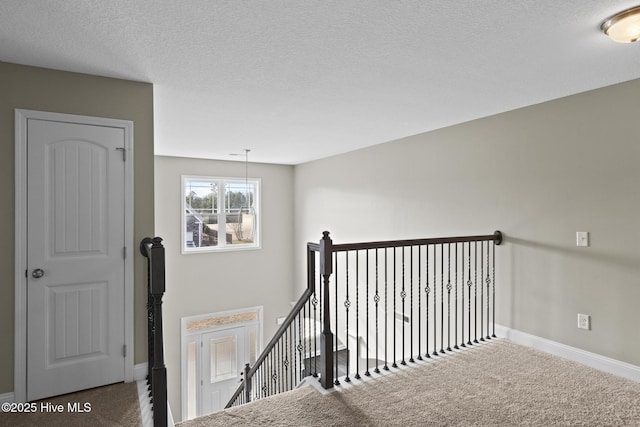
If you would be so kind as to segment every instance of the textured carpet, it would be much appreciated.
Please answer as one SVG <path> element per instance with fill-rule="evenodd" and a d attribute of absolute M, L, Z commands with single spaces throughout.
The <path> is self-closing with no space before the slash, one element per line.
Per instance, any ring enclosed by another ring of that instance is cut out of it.
<path fill-rule="evenodd" d="M 0 413 L 0 426 L 87 426 L 141 426 L 140 408 L 136 384 L 132 383 L 120 383 L 41 400 L 34 402 L 37 408 L 36 413 Z M 69 411 L 69 404 L 79 403 L 79 407 L 86 411 L 81 413 L 74 413 Z M 45 408 L 58 408 L 58 405 L 62 405 L 62 412 L 56 413 L 47 412 Z M 84 405 L 90 403 L 90 407 Z"/>
<path fill-rule="evenodd" d="M 410 368 L 398 369 L 395 373 L 326 395 L 309 386 L 182 423 L 180 427 L 229 426 L 417 426 L 470 425 L 493 426 L 640 426 L 640 383 L 624 379 L 560 358 L 517 345 L 505 340 L 496 340 L 483 345 Z"/>

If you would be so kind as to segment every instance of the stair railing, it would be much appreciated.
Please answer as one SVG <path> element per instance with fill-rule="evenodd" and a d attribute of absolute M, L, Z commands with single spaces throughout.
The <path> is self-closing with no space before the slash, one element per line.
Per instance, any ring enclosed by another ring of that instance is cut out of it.
<path fill-rule="evenodd" d="M 167 403 L 167 375 L 164 361 L 162 311 L 162 298 L 165 291 L 165 255 L 161 237 L 145 238 L 140 242 L 140 252 L 147 258 L 148 296 L 147 307 L 148 329 L 148 370 L 147 380 L 153 411 L 153 421 L 155 427 L 166 427 L 168 418 Z"/>
<path fill-rule="evenodd" d="M 313 249 L 314 244 L 307 244 L 307 260 L 308 268 L 307 287 L 274 335 L 255 362 L 253 366 L 246 364 L 243 375 L 243 380 L 227 404 L 226 408 L 246 403 L 275 394 L 294 389 L 302 380 L 306 376 L 311 374 L 307 355 L 315 341 L 309 337 L 309 332 L 316 329 L 316 325 L 312 325 L 310 321 L 310 313 L 316 309 L 318 303 L 315 276 L 315 271 L 317 251 Z"/>
<path fill-rule="evenodd" d="M 333 244 L 328 232 L 324 232 L 320 243 L 307 243 L 307 288 L 254 365 L 245 367 L 244 380 L 227 404 L 226 408 L 295 388 L 305 376 L 319 377 L 323 388 L 328 389 L 340 384 L 340 378 L 346 382 L 366 376 L 420 360 L 436 357 L 495 338 L 495 254 L 495 246 L 500 245 L 503 237 L 500 231 L 487 235 L 404 240 L 342 244 Z"/>

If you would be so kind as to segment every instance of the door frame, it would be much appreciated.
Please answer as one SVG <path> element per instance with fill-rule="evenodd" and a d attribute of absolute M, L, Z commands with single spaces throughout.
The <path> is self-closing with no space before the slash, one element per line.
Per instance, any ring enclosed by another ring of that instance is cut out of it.
<path fill-rule="evenodd" d="M 210 332 L 216 332 L 237 327 L 242 327 L 250 325 L 257 325 L 257 335 L 256 358 L 260 355 L 263 349 L 264 319 L 264 306 L 249 307 L 205 314 L 190 316 L 181 318 L 181 380 L 180 384 L 181 394 L 181 421 L 187 421 L 188 393 L 187 389 L 188 379 L 188 352 L 187 347 L 191 337 L 198 336 L 201 342 L 201 335 Z M 200 329 L 191 333 L 187 331 L 189 323 L 195 321 L 236 315 L 251 312 L 255 312 L 258 318 L 254 321 L 239 321 Z M 202 362 L 202 348 L 196 346 L 196 362 L 197 377 L 200 378 L 202 374 L 201 370 Z M 201 387 L 197 384 L 196 402 L 196 412 L 201 409 Z"/>
<path fill-rule="evenodd" d="M 29 119 L 47 120 L 99 126 L 113 127 L 123 129 L 126 156 L 125 167 L 125 187 L 124 191 L 125 203 L 125 245 L 126 249 L 124 291 L 124 337 L 127 350 L 124 359 L 124 382 L 134 381 L 133 369 L 134 343 L 134 253 L 133 231 L 134 213 L 134 194 L 133 121 L 67 114 L 21 109 L 15 109 L 15 206 L 14 210 L 15 222 L 15 313 L 14 352 L 14 402 L 25 402 L 27 394 L 27 288 L 27 196 L 27 125 Z"/>

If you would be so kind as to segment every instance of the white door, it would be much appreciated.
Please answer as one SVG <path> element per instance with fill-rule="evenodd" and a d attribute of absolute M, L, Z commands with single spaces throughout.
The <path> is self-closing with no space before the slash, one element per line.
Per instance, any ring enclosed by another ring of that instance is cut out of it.
<path fill-rule="evenodd" d="M 82 124 L 29 118 L 27 127 L 27 400 L 33 400 L 122 381 L 125 369 L 124 347 L 125 341 L 124 308 L 125 280 L 125 209 L 124 128 Z"/>
<path fill-rule="evenodd" d="M 250 330 L 255 332 L 256 326 L 241 326 L 202 334 L 202 345 L 203 349 L 202 356 L 202 410 L 200 415 L 208 414 L 223 409 L 242 380 L 245 363 L 252 363 L 251 359 L 255 360 L 255 345 L 249 343 L 255 341 L 256 333 L 249 333 Z M 254 355 L 250 355 L 252 351 Z"/>

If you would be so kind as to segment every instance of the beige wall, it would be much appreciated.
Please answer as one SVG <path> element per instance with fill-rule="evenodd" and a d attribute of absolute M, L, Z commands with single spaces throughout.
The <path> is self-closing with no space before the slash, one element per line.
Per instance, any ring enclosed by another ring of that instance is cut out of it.
<path fill-rule="evenodd" d="M 277 329 L 276 318 L 287 315 L 291 308 L 289 303 L 299 295 L 294 295 L 292 258 L 293 254 L 293 166 L 287 166 L 251 163 L 249 167 L 249 177 L 261 178 L 261 203 L 260 220 L 262 228 L 262 248 L 255 250 L 209 253 L 181 254 L 181 175 L 192 175 L 235 177 L 243 177 L 245 173 L 245 163 L 157 156 L 155 162 L 156 195 L 155 202 L 156 233 L 164 239 L 166 258 L 166 293 L 163 306 L 164 321 L 165 357 L 168 374 L 168 394 L 170 406 L 176 420 L 181 420 L 181 385 L 180 320 L 184 317 L 255 306 L 264 305 L 264 338 L 267 342 Z"/>
<path fill-rule="evenodd" d="M 18 108 L 130 120 L 134 122 L 135 202 L 134 240 L 138 243 L 143 237 L 154 234 L 153 197 L 153 88 L 151 84 L 112 79 L 24 66 L 0 62 L 0 192 L 3 201 L 0 205 L 0 238 L 4 243 L 0 248 L 0 334 L 3 338 L 3 344 L 0 348 L 0 393 L 13 392 L 14 370 L 14 192 L 14 109 Z M 135 258 L 135 350 L 134 363 L 146 362 L 146 268 L 143 259 L 138 250 L 134 250 Z"/>
<path fill-rule="evenodd" d="M 499 228 L 506 234 L 506 243 L 498 248 L 498 324 L 640 366 L 640 343 L 636 315 L 640 298 L 640 189 L 640 128 L 638 124 L 640 79 L 439 130 L 297 166 L 295 170 L 295 248 L 320 238 L 322 230 L 330 230 L 335 242 L 411 238 L 490 233 Z M 592 331 L 576 329 L 578 312 L 592 315 Z M 575 231 L 591 232 L 591 246 L 586 248 L 575 246 Z M 303 284 L 303 251 L 295 251 L 295 277 Z"/>

